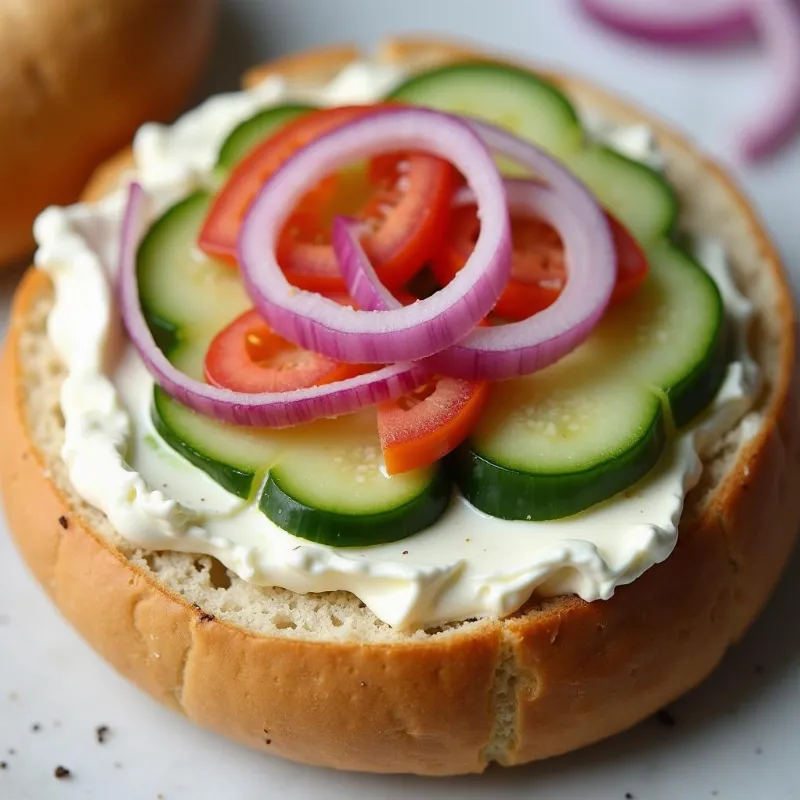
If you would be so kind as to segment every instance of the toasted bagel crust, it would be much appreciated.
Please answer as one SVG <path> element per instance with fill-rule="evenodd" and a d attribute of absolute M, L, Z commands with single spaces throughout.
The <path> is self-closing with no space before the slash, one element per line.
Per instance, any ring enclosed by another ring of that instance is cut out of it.
<path fill-rule="evenodd" d="M 47 276 L 33 269 L 26 275 L 15 302 L 0 378 L 0 439 L 5 442 L 0 477 L 10 527 L 29 566 L 65 616 L 113 667 L 154 697 L 200 724 L 255 748 L 300 761 L 345 769 L 445 775 L 484 770 L 487 763 L 518 764 L 566 752 L 626 729 L 699 683 L 738 639 L 766 601 L 788 557 L 800 519 L 800 493 L 794 490 L 800 471 L 800 440 L 792 299 L 772 245 L 753 211 L 728 178 L 679 136 L 647 118 L 670 149 L 717 186 L 737 210 L 773 284 L 771 316 L 780 364 L 759 405 L 763 420 L 757 432 L 738 450 L 735 462 L 700 505 L 685 515 L 675 553 L 606 602 L 586 603 L 574 597 L 532 601 L 508 619 L 466 624 L 452 633 L 383 644 L 262 636 L 202 613 L 129 560 L 91 526 L 49 476 L 48 457 L 34 440 L 25 397 L 26 373 L 19 349 L 33 306 L 52 290 Z M 428 65 L 471 53 L 463 46 L 422 40 L 396 40 L 383 46 L 382 59 Z M 292 57 L 293 76 L 328 76 L 356 55 L 352 48 L 336 48 Z M 644 119 L 638 111 L 579 80 L 551 75 L 578 99 L 587 98 L 614 119 Z M 124 155 L 87 186 L 86 199 L 97 198 L 112 188 L 129 162 Z M 268 65 L 247 73 L 251 83 L 277 67 Z"/>

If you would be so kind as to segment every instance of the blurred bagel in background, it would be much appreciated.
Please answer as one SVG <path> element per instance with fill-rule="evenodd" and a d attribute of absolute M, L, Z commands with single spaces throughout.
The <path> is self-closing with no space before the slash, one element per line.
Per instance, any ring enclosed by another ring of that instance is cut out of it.
<path fill-rule="evenodd" d="M 216 16 L 217 0 L 0 0 L 0 243 L 0 266 L 26 254 L 33 246 L 31 227 L 36 214 L 49 204 L 65 204 L 76 200 L 94 168 L 129 141 L 139 125 L 148 120 L 168 120 L 183 107 L 208 54 Z"/>

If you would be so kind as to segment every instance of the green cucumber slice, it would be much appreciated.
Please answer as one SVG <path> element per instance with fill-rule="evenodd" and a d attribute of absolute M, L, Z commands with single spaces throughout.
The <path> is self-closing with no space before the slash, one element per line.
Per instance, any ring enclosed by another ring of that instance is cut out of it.
<path fill-rule="evenodd" d="M 137 277 L 142 308 L 158 344 L 167 353 L 182 340 L 192 337 L 197 330 L 218 331 L 251 305 L 237 271 L 221 261 L 207 257 L 194 245 L 212 197 L 207 192 L 196 192 L 167 210 L 151 227 L 140 245 L 137 257 Z"/>
<path fill-rule="evenodd" d="M 431 525 L 444 511 L 451 496 L 451 483 L 445 471 L 439 466 L 389 477 L 383 470 L 374 411 L 282 430 L 254 430 L 221 423 L 193 411 L 155 387 L 151 417 L 158 434 L 171 447 L 230 492 L 245 499 L 253 498 L 263 485 L 259 505 L 268 518 L 287 531 L 308 540 L 338 546 L 363 546 L 399 540 Z"/>
<path fill-rule="evenodd" d="M 639 480 L 655 465 L 666 443 L 662 404 L 655 394 L 592 366 L 597 354 L 577 351 L 573 356 L 529 377 L 495 385 L 485 413 L 467 444 L 456 451 L 449 464 L 462 493 L 472 504 L 488 514 L 507 519 L 545 520 L 569 516 L 609 497 Z"/>
<path fill-rule="evenodd" d="M 274 134 L 281 128 L 293 120 L 311 111 L 315 110 L 313 106 L 298 104 L 288 104 L 265 110 L 243 121 L 228 135 L 220 149 L 216 169 L 219 176 L 224 176 L 257 145 Z"/>
<path fill-rule="evenodd" d="M 492 516 L 504 519 L 538 521 L 557 519 L 573 515 L 609 498 L 632 485 L 646 475 L 657 464 L 666 442 L 666 434 L 661 414 L 652 419 L 648 427 L 640 429 L 627 428 L 632 443 L 629 448 L 583 469 L 559 472 L 517 470 L 489 459 L 473 446 L 459 447 L 450 459 L 452 473 L 465 498 L 477 508 Z"/>
<path fill-rule="evenodd" d="M 679 205 L 675 191 L 662 175 L 644 164 L 630 159 L 604 146 L 592 146 L 570 155 L 567 163 L 571 170 L 591 188 L 600 203 L 628 228 L 635 238 L 646 245 L 672 233 L 677 220 Z"/>
<path fill-rule="evenodd" d="M 260 507 L 267 517 L 280 527 L 298 537 L 325 545 L 340 547 L 364 547 L 397 541 L 408 537 L 432 525 L 442 514 L 450 501 L 451 485 L 443 469 L 435 469 L 428 483 L 420 485 L 418 493 L 409 497 L 406 501 L 374 513 L 351 513 L 315 506 L 316 499 L 312 498 L 309 503 L 293 495 L 294 487 L 285 486 L 281 473 L 276 471 L 271 472 L 260 500 Z"/>
<path fill-rule="evenodd" d="M 273 522 L 296 536 L 320 543 L 337 546 L 367 546 L 402 539 L 431 525 L 445 511 L 451 496 L 451 484 L 444 470 L 438 465 L 389 477 L 383 469 L 374 413 L 367 412 L 325 423 L 315 423 L 293 440 L 292 446 L 277 465 L 271 469 L 260 502 L 261 509 Z"/>
<path fill-rule="evenodd" d="M 471 437 L 472 443 L 489 459 L 518 470 L 554 474 L 582 471 L 619 458 L 632 449 L 647 431 L 653 428 L 662 416 L 661 401 L 653 393 L 612 375 L 595 378 L 586 374 L 585 367 L 576 361 L 562 367 L 560 363 L 526 378 L 500 383 L 494 386 L 487 409 Z"/>
<path fill-rule="evenodd" d="M 648 249 L 649 272 L 647 280 L 634 297 L 609 309 L 593 336 L 602 351 L 601 358 L 610 370 L 636 380 L 667 399 L 675 427 L 683 427 L 705 408 L 717 392 L 725 374 L 728 357 L 724 304 L 716 282 L 688 254 L 671 244 L 661 243 Z"/>
<path fill-rule="evenodd" d="M 179 340 L 168 352 L 168 358 L 171 363 L 191 378 L 201 381 L 205 381 L 205 357 L 209 347 L 217 331 L 211 330 L 200 330 L 193 332 L 191 337 L 185 337 Z"/>
<path fill-rule="evenodd" d="M 718 390 L 726 369 L 724 309 L 716 283 L 690 257 L 672 245 L 662 244 L 649 251 L 650 269 L 647 281 L 634 298 L 611 308 L 590 339 L 562 361 L 534 375 L 496 385 L 473 436 L 450 459 L 451 472 L 466 498 L 485 513 L 508 519 L 553 519 L 577 513 L 635 483 L 654 466 L 665 445 L 667 428 L 685 425 L 707 405 Z"/>
<path fill-rule="evenodd" d="M 644 244 L 670 232 L 676 220 L 678 204 L 673 188 L 659 173 L 642 164 L 630 160 L 603 146 L 585 146 L 584 135 L 576 112 L 570 101 L 555 85 L 512 66 L 468 62 L 453 64 L 416 75 L 394 90 L 388 98 L 487 120 L 537 144 L 562 159 L 593 191 L 601 202 Z M 509 168 L 507 158 L 497 160 L 505 173 L 520 174 L 520 168 Z"/>
<path fill-rule="evenodd" d="M 484 119 L 538 144 L 554 154 L 563 155 L 579 149 L 582 139 L 582 132 L 578 116 L 571 102 L 556 87 L 524 70 L 488 62 L 465 62 L 441 67 L 412 77 L 394 90 L 387 99 L 434 108 L 462 115 Z"/>
<path fill-rule="evenodd" d="M 236 271 L 220 261 L 206 257 L 194 245 L 210 201 L 210 194 L 197 192 L 167 209 L 151 227 L 140 246 L 137 258 L 137 272 L 142 308 L 159 345 L 172 363 L 188 375 L 198 380 L 204 380 L 204 360 L 209 344 L 218 331 L 251 305 Z M 260 478 L 275 459 L 279 441 L 258 431 L 222 424 L 192 411 L 156 387 L 151 412 L 154 427 L 165 442 L 233 494 L 247 499 L 261 484 Z"/>
<path fill-rule="evenodd" d="M 156 430 L 165 442 L 194 465 L 201 469 L 228 491 L 239 497 L 248 498 L 259 488 L 261 482 L 259 478 L 275 460 L 282 444 L 279 439 L 257 430 L 237 427 L 218 422 L 186 407 L 159 388 L 155 386 L 151 417 Z"/>

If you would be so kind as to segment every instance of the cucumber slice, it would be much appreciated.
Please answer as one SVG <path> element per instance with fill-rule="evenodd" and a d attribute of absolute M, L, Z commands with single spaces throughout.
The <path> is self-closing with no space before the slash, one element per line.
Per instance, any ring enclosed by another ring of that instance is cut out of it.
<path fill-rule="evenodd" d="M 638 381 L 667 398 L 675 427 L 682 427 L 704 409 L 716 394 L 724 377 L 728 359 L 724 304 L 716 283 L 689 255 L 672 244 L 662 243 L 648 249 L 649 272 L 646 282 L 634 297 L 610 309 L 593 336 L 604 353 L 601 357 L 612 371 Z"/>
<path fill-rule="evenodd" d="M 298 537 L 325 545 L 340 547 L 364 547 L 397 541 L 408 537 L 432 525 L 442 515 L 450 500 L 452 487 L 443 470 L 437 469 L 432 473 L 430 482 L 421 486 L 419 492 L 404 503 L 373 514 L 344 513 L 334 510 L 315 507 L 292 495 L 292 489 L 285 489 L 280 473 L 271 472 L 260 500 L 260 508 L 275 524 Z"/>
<path fill-rule="evenodd" d="M 205 381 L 205 357 L 209 347 L 217 331 L 210 330 L 194 331 L 191 337 L 185 337 L 177 342 L 168 352 L 168 358 L 171 363 L 191 378 L 201 381 Z"/>
<path fill-rule="evenodd" d="M 613 376 L 594 379 L 586 374 L 582 367 L 576 369 L 570 364 L 563 368 L 559 364 L 527 378 L 502 383 L 494 387 L 488 407 L 471 437 L 471 441 L 486 458 L 516 470 L 554 474 L 585 470 L 619 458 L 633 448 L 646 432 L 654 428 L 662 415 L 661 402 L 655 394 Z"/>
<path fill-rule="evenodd" d="M 512 520 L 543 521 L 571 516 L 615 495 L 643 478 L 658 462 L 666 441 L 666 436 L 662 418 L 658 416 L 647 429 L 642 430 L 630 448 L 614 457 L 578 471 L 555 473 L 515 470 L 490 460 L 470 446 L 458 448 L 450 460 L 452 472 L 465 498 L 477 508 L 492 516 Z"/>
<path fill-rule="evenodd" d="M 654 393 L 592 367 L 593 359 L 578 351 L 575 355 L 527 378 L 501 383 L 494 388 L 486 411 L 467 444 L 458 449 L 449 462 L 462 494 L 474 505 L 490 515 L 507 519 L 547 520 L 571 515 L 609 497 L 636 482 L 656 464 L 666 441 L 661 401 Z"/>
<path fill-rule="evenodd" d="M 296 118 L 314 110 L 313 106 L 297 104 L 288 104 L 265 110 L 239 124 L 227 137 L 220 150 L 216 167 L 217 174 L 223 177 L 243 158 L 257 145 L 274 134 L 281 128 Z"/>
<path fill-rule="evenodd" d="M 166 443 L 230 492 L 245 499 L 253 497 L 269 473 L 258 505 L 268 518 L 287 531 L 308 540 L 338 546 L 362 546 L 400 540 L 430 525 L 443 513 L 451 497 L 451 482 L 439 465 L 390 477 L 383 471 L 374 411 L 282 430 L 247 429 L 221 423 L 194 412 L 155 387 L 152 411 L 154 426 Z"/>
<path fill-rule="evenodd" d="M 523 70 L 503 65 L 467 62 L 447 66 L 417 75 L 395 89 L 389 98 L 487 120 L 533 142 L 563 159 L 568 166 L 586 182 L 601 202 L 644 244 L 670 232 L 676 220 L 678 204 L 674 191 L 661 175 L 646 166 L 628 159 L 607 148 L 595 146 L 583 147 L 584 135 L 576 112 L 568 98 L 554 85 Z M 518 167 L 509 165 L 508 159 L 497 157 L 503 172 L 514 175 L 525 173 Z"/>
<path fill-rule="evenodd" d="M 666 427 L 685 425 L 708 404 L 718 390 L 726 369 L 726 345 L 723 304 L 715 282 L 690 257 L 672 245 L 662 243 L 649 250 L 649 278 L 634 298 L 611 308 L 588 342 L 560 362 L 534 375 L 496 385 L 472 438 L 450 458 L 451 469 L 464 497 L 486 513 L 508 519 L 552 519 L 576 513 L 619 492 L 643 477 L 655 464 L 666 443 Z"/>
<path fill-rule="evenodd" d="M 195 248 L 195 242 L 210 201 L 208 193 L 197 192 L 168 209 L 152 226 L 141 244 L 137 257 L 137 273 L 143 310 L 156 339 L 172 363 L 192 378 L 203 380 L 205 355 L 211 341 L 218 331 L 251 305 L 236 271 L 219 261 L 208 258 Z M 260 484 L 259 475 L 264 475 L 270 464 L 274 463 L 280 439 L 262 432 L 223 424 L 195 413 L 156 387 L 151 414 L 155 428 L 165 442 L 236 496 L 247 498 Z"/>
<path fill-rule="evenodd" d="M 551 84 L 536 77 L 524 70 L 488 62 L 467 62 L 444 66 L 412 77 L 392 92 L 387 99 L 439 109 L 460 115 L 476 117 L 491 122 L 535 143 L 557 155 L 569 154 L 581 147 L 582 131 L 576 111 L 566 96 Z"/>
<path fill-rule="evenodd" d="M 312 541 L 335 546 L 367 546 L 405 538 L 431 525 L 445 511 L 451 496 L 451 484 L 444 470 L 438 465 L 389 477 L 383 469 L 374 413 L 365 413 L 309 426 L 293 442 L 292 447 L 270 472 L 260 503 L 261 510 L 276 524 L 295 535 Z"/>
<path fill-rule="evenodd" d="M 142 308 L 157 341 L 167 354 L 180 340 L 192 337 L 194 330 L 218 331 L 251 305 L 237 271 L 221 261 L 207 257 L 194 245 L 212 197 L 206 192 L 196 192 L 170 208 L 152 225 L 141 244 L 137 256 L 137 275 Z"/>
<path fill-rule="evenodd" d="M 282 446 L 279 439 L 261 431 L 224 424 L 199 414 L 183 405 L 155 386 L 151 416 L 156 430 L 166 443 L 207 474 L 229 492 L 245 499 L 250 497 L 260 484 L 259 476 L 265 474 L 270 464 L 274 462 Z"/>
<path fill-rule="evenodd" d="M 632 160 L 606 147 L 592 146 L 570 155 L 568 162 L 569 168 L 591 188 L 600 203 L 628 228 L 638 240 L 646 245 L 672 233 L 677 220 L 679 205 L 674 189 L 660 174 L 644 164 Z"/>

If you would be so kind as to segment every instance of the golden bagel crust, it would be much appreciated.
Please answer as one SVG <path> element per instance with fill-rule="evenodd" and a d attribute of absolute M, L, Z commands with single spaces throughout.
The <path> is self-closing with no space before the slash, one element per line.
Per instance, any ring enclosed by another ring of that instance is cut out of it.
<path fill-rule="evenodd" d="M 32 306 L 51 291 L 48 277 L 32 269 L 17 294 L 0 379 L 0 438 L 5 443 L 0 476 L 10 528 L 27 563 L 69 621 L 118 671 L 163 703 L 201 724 L 253 747 L 304 762 L 347 769 L 446 775 L 481 770 L 491 761 L 512 765 L 562 753 L 624 730 L 697 684 L 711 671 L 765 603 L 788 556 L 800 518 L 800 495 L 794 490 L 800 471 L 800 444 L 793 312 L 790 295 L 775 252 L 757 218 L 730 180 L 677 135 L 648 119 L 671 149 L 720 188 L 740 212 L 774 285 L 773 323 L 776 331 L 779 368 L 762 401 L 763 422 L 701 508 L 687 510 L 675 553 L 608 601 L 588 604 L 573 597 L 532 601 L 509 619 L 468 624 L 450 635 L 381 644 L 261 636 L 205 615 L 128 560 L 82 518 L 48 476 L 48 460 L 33 439 L 25 402 L 25 365 L 18 355 Z M 471 52 L 459 45 L 421 40 L 396 40 L 382 48 L 382 59 L 430 65 Z M 644 118 L 640 113 L 582 81 L 555 76 L 573 95 L 587 99 L 614 118 Z M 338 71 L 350 50 L 337 48 L 293 57 L 291 67 L 297 77 L 306 58 L 313 77 Z M 97 197 L 110 189 L 127 162 L 123 159 L 89 185 L 86 196 Z M 251 82 L 264 72 L 247 73 Z"/>

